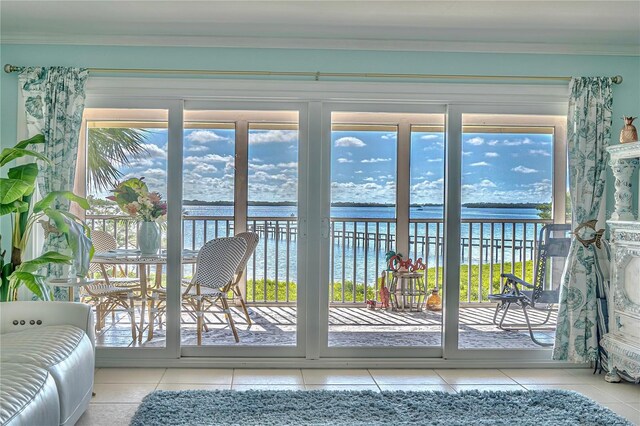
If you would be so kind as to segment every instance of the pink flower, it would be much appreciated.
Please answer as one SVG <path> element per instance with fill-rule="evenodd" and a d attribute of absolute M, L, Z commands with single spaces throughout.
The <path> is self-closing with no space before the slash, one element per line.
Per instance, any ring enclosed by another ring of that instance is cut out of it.
<path fill-rule="evenodd" d="M 138 210 L 137 206 L 133 203 L 125 205 L 125 209 L 129 215 L 133 215 L 137 214 Z"/>
<path fill-rule="evenodd" d="M 149 201 L 150 201 L 155 204 L 160 202 L 161 200 L 161 195 L 157 192 L 151 192 L 153 193 L 149 193 L 148 196 Z"/>

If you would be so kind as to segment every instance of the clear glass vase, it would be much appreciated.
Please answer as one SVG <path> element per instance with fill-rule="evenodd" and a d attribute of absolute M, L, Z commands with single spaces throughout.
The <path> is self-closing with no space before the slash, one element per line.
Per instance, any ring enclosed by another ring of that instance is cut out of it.
<path fill-rule="evenodd" d="M 142 255 L 152 255 L 157 254 L 160 248 L 160 230 L 158 224 L 152 221 L 143 221 L 140 225 L 138 232 L 138 245 Z"/>

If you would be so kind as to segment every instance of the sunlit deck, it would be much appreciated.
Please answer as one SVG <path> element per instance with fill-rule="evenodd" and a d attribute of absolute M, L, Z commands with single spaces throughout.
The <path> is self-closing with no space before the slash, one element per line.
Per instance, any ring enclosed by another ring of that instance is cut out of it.
<path fill-rule="evenodd" d="M 441 346 L 442 314 L 438 312 L 397 312 L 367 309 L 363 307 L 330 307 L 329 320 L 329 347 L 377 346 L 396 347 L 403 346 Z M 254 306 L 249 308 L 253 324 L 249 328 L 241 311 L 234 308 L 233 312 L 241 342 L 235 343 L 223 314 L 206 314 L 209 331 L 203 332 L 203 346 L 291 346 L 296 344 L 296 308 L 292 306 Z M 528 331 L 510 332 L 502 331 L 492 324 L 494 308 L 490 306 L 460 308 L 459 344 L 461 348 L 507 348 L 512 349 L 541 348 L 530 340 Z M 132 341 L 130 324 L 126 315 L 117 315 L 115 325 L 108 318 L 106 326 L 97 336 L 98 346 L 117 347 L 130 347 L 138 345 Z M 182 315 L 182 346 L 196 345 L 195 321 L 187 314 Z M 165 330 L 156 325 L 154 339 L 141 345 L 149 347 L 165 346 Z M 543 342 L 553 342 L 554 330 L 536 331 L 536 337 Z M 530 312 L 532 322 L 542 322 L 544 316 L 537 312 Z M 515 311 L 511 318 L 515 322 L 521 322 L 525 319 Z M 556 319 L 553 313 L 549 324 L 555 324 Z"/>

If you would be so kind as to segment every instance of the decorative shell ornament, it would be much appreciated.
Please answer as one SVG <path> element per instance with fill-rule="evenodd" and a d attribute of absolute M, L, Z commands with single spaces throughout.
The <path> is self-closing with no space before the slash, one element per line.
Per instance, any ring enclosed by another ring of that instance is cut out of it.
<path fill-rule="evenodd" d="M 634 142 L 638 141 L 638 135 L 636 127 L 632 124 L 634 119 L 638 117 L 627 116 L 623 116 L 623 120 L 625 121 L 625 124 L 621 131 L 620 136 L 620 143 L 627 143 Z"/>

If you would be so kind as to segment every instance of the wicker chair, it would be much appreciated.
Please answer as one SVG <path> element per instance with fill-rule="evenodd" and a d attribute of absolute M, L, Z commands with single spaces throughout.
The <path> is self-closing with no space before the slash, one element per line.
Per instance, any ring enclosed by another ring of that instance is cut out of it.
<path fill-rule="evenodd" d="M 201 345 L 203 328 L 206 329 L 204 315 L 216 307 L 223 311 L 234 336 L 236 343 L 240 340 L 232 317 L 227 298 L 232 289 L 238 282 L 235 275 L 245 256 L 247 245 L 247 239 L 242 237 L 230 237 L 211 240 L 204 244 L 197 256 L 195 273 L 191 281 L 181 290 L 183 310 L 196 319 L 197 325 L 197 344 Z M 149 317 L 150 325 L 156 320 L 160 320 L 166 309 L 166 289 L 157 288 L 152 290 Z"/>
<path fill-rule="evenodd" d="M 571 242 L 567 234 L 571 231 L 571 225 L 566 224 L 549 224 L 542 227 L 539 233 L 533 283 L 529 283 L 512 274 L 502 274 L 503 281 L 503 290 L 497 294 L 489 294 L 488 299 L 499 304 L 497 304 L 493 319 L 494 324 L 499 328 L 506 331 L 528 330 L 532 341 L 541 346 L 549 346 L 553 344 L 540 342 L 534 335 L 534 329 L 538 329 L 547 325 L 554 307 L 559 301 L 559 283 Z M 522 310 L 526 324 L 505 323 L 505 319 L 512 305 L 519 306 Z M 545 319 L 541 322 L 532 324 L 528 313 L 530 309 L 542 311 L 546 314 Z M 498 319 L 500 311 L 502 314 Z"/>
<path fill-rule="evenodd" d="M 82 302 L 94 305 L 96 314 L 95 331 L 103 330 L 107 315 L 111 312 L 112 323 L 115 323 L 115 311 L 121 308 L 129 315 L 133 340 L 135 341 L 137 334 L 135 315 L 135 291 L 140 289 L 132 286 L 139 281 L 137 278 L 115 277 L 109 275 L 103 264 L 91 263 L 89 273 L 93 275 L 98 275 L 93 284 L 82 286 L 80 296 Z M 92 240 L 95 250 L 99 252 L 103 252 L 116 249 L 116 242 L 113 236 L 103 231 L 92 231 Z M 127 285 L 124 288 L 118 285 Z"/>

